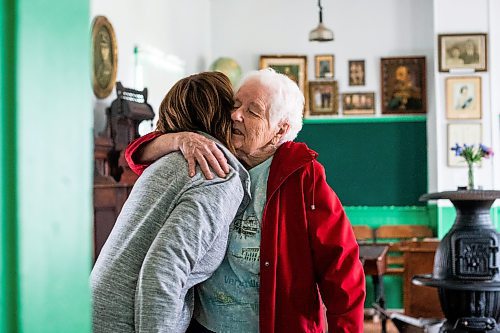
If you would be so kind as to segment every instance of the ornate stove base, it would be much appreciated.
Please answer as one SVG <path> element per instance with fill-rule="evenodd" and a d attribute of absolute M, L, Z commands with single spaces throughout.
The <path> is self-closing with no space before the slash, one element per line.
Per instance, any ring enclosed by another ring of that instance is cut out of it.
<path fill-rule="evenodd" d="M 494 318 L 476 317 L 470 317 L 466 318 L 460 318 L 453 324 L 446 321 L 440 329 L 439 333 L 469 333 L 473 332 L 484 333 L 500 333 L 500 328 L 497 324 Z"/>

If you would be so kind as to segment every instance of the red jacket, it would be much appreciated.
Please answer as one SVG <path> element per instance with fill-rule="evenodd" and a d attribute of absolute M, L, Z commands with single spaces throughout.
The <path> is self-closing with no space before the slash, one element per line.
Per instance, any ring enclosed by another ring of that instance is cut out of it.
<path fill-rule="evenodd" d="M 275 153 L 270 169 L 267 191 L 267 201 L 264 209 L 262 221 L 260 263 L 260 333 L 282 333 L 324 332 L 323 315 L 321 301 L 326 305 L 327 313 L 328 329 L 330 333 L 363 333 L 363 311 L 365 295 L 365 282 L 363 270 L 359 257 L 359 250 L 349 221 L 338 198 L 327 183 L 324 168 L 316 160 L 317 154 L 302 143 L 286 142 Z M 126 157 L 133 171 L 140 173 L 147 166 L 134 163 L 132 154 L 142 145 L 159 135 L 153 133 L 137 140 L 127 148 Z"/>

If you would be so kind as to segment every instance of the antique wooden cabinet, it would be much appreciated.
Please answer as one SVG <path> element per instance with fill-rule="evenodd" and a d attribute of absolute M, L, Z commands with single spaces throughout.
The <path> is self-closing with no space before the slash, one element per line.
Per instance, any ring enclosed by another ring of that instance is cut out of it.
<path fill-rule="evenodd" d="M 107 110 L 106 119 L 106 127 L 104 131 L 94 138 L 94 245 L 94 261 L 98 256 L 102 247 L 106 241 L 123 206 L 134 184 L 137 177 L 128 167 L 124 157 L 125 149 L 130 142 L 139 137 L 138 128 L 140 121 L 153 119 L 154 113 L 151 107 L 147 102 L 147 89 L 141 91 L 125 88 L 117 81 L 117 97 Z"/>

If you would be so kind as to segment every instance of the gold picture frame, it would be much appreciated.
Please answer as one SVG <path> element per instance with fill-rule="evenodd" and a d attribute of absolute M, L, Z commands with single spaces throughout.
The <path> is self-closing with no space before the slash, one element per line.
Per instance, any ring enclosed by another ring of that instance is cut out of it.
<path fill-rule="evenodd" d="M 116 81 L 117 67 L 118 62 L 117 53 L 117 46 L 115 32 L 109 20 L 104 16 L 96 16 L 93 21 L 92 26 L 92 83 L 94 94 L 99 98 L 103 99 L 110 95 L 114 87 Z"/>
<path fill-rule="evenodd" d="M 481 119 L 482 115 L 481 90 L 481 77 L 477 76 L 469 76 L 467 77 L 448 77 L 445 82 L 446 100 L 446 119 Z"/>
<path fill-rule="evenodd" d="M 487 71 L 487 33 L 468 33 L 466 34 L 442 34 L 438 35 L 438 54 L 439 72 L 448 72 L 454 69 L 472 69 L 477 72 L 480 71 Z"/>
<path fill-rule="evenodd" d="M 338 86 L 337 81 L 309 81 L 309 94 L 310 98 L 309 115 L 313 116 L 318 115 L 338 115 Z"/>
<path fill-rule="evenodd" d="M 342 95 L 343 115 L 375 115 L 375 92 L 356 92 L 354 93 L 345 93 Z"/>
<path fill-rule="evenodd" d="M 363 60 L 349 60 L 348 62 L 349 82 L 349 86 L 364 86 L 365 84 L 365 61 Z"/>
<path fill-rule="evenodd" d="M 296 82 L 299 88 L 304 95 L 305 99 L 305 109 L 308 104 L 307 87 L 306 89 L 307 79 L 307 56 L 303 55 L 261 55 L 259 62 L 259 69 L 267 68 L 271 68 L 278 72 L 286 75 L 295 82 Z"/>
<path fill-rule="evenodd" d="M 318 78 L 334 78 L 335 75 L 334 64 L 335 59 L 334 55 L 316 55 L 315 58 L 315 77 Z"/>
<path fill-rule="evenodd" d="M 427 100 L 426 89 L 426 59 L 423 55 L 418 57 L 394 57 L 381 59 L 381 84 L 382 114 L 403 114 L 426 113 Z"/>

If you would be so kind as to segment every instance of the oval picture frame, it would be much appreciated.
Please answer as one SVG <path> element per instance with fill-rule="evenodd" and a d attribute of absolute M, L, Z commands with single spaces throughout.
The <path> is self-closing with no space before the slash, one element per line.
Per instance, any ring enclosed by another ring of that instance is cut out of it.
<path fill-rule="evenodd" d="M 95 96 L 101 99 L 105 98 L 110 95 L 114 87 L 116 79 L 118 59 L 117 54 L 117 46 L 115 32 L 109 20 L 104 16 L 96 16 L 93 21 L 92 26 L 92 44 L 91 48 L 92 52 L 92 85 Z"/>

